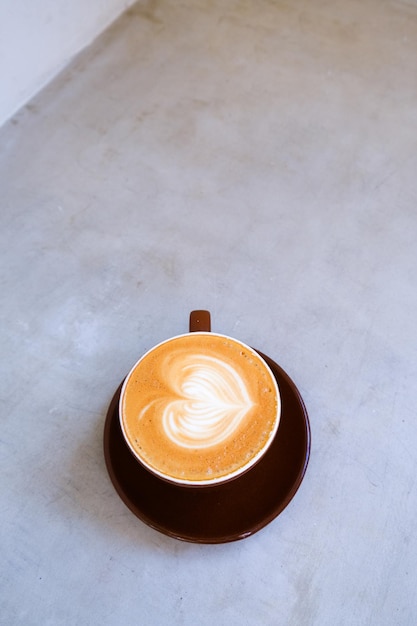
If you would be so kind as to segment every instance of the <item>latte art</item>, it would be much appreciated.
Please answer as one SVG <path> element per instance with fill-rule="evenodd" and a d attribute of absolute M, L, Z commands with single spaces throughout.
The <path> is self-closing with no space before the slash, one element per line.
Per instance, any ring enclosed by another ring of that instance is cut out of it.
<path fill-rule="evenodd" d="M 195 448 L 202 448 L 218 444 L 225 440 L 238 428 L 240 423 L 254 403 L 250 398 L 242 377 L 229 365 L 217 358 L 200 354 L 181 354 L 167 369 L 167 380 L 177 398 L 158 401 L 162 406 L 162 420 L 164 432 L 176 445 Z"/>
<path fill-rule="evenodd" d="M 173 338 L 155 347 L 140 359 L 124 383 L 120 403 L 120 418 L 124 436 L 133 453 L 148 469 L 169 480 L 180 483 L 208 484 L 232 477 L 254 464 L 272 440 L 278 426 L 280 413 L 279 394 L 275 379 L 262 358 L 250 348 L 228 337 L 207 332 L 195 332 Z"/>

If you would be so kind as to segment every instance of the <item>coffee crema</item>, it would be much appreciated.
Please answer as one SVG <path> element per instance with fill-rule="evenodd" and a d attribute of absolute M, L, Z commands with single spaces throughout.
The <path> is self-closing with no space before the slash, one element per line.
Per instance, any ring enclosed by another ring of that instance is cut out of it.
<path fill-rule="evenodd" d="M 276 381 L 262 358 L 250 348 L 228 337 L 208 332 L 194 332 L 173 338 L 154 347 L 140 359 L 124 383 L 120 404 L 121 423 L 128 443 L 135 455 L 150 469 L 170 480 L 182 483 L 211 483 L 232 477 L 256 461 L 270 441 L 278 426 L 280 411 L 280 400 Z"/>

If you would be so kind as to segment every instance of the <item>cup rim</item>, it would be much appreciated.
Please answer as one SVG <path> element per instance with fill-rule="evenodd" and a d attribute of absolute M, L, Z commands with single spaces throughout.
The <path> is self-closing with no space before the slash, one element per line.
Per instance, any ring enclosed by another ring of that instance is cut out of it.
<path fill-rule="evenodd" d="M 172 484 L 183 487 L 187 486 L 194 487 L 204 487 L 215 486 L 229 482 L 241 476 L 251 469 L 265 454 L 271 445 L 277 433 L 281 417 L 282 407 L 281 395 L 278 383 L 270 367 L 261 354 L 241 340 L 222 333 L 207 331 L 188 331 L 168 338 L 159 342 L 147 350 L 135 363 L 131 368 L 125 378 L 122 385 L 118 405 L 118 415 L 120 427 L 124 440 L 137 461 L 143 465 L 151 474 Z M 215 478 L 196 480 L 191 479 L 177 478 L 164 473 L 151 465 L 139 455 L 131 443 L 125 431 L 123 420 L 123 399 L 130 379 L 139 364 L 152 352 L 161 346 L 175 340 L 190 336 L 199 335 L 214 336 L 227 339 L 237 343 L 250 352 L 263 364 L 269 374 L 276 393 L 276 418 L 267 440 L 263 447 L 243 466 L 226 475 Z"/>

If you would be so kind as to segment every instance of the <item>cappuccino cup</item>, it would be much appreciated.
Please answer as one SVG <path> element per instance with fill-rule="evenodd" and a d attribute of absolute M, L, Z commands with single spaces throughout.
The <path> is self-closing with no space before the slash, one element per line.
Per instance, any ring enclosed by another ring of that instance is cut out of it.
<path fill-rule="evenodd" d="M 120 425 L 125 440 L 132 453 L 145 468 L 159 478 L 181 486 L 207 486 L 220 484 L 235 479 L 253 467 L 265 454 L 277 433 L 281 414 L 281 399 L 276 379 L 264 359 L 254 350 L 237 339 L 210 331 L 209 312 L 195 311 L 190 314 L 190 332 L 167 339 L 150 349 L 136 362 L 123 383 L 119 404 Z"/>

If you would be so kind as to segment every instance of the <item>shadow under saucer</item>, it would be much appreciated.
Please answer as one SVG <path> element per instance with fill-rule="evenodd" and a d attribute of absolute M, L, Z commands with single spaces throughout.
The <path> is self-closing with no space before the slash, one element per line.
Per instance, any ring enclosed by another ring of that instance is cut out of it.
<path fill-rule="evenodd" d="M 199 543 L 222 543 L 242 539 L 260 530 L 280 514 L 293 498 L 303 479 L 309 459 L 311 442 L 310 427 L 307 412 L 299 391 L 284 370 L 267 356 L 258 351 L 270 367 L 278 383 L 282 403 L 280 424 L 274 440 L 268 450 L 258 463 L 243 475 L 227 483 L 206 487 L 178 486 L 158 478 L 152 474 L 135 459 L 124 439 L 119 422 L 119 400 L 122 383 L 115 393 L 108 409 L 104 431 L 104 452 L 107 469 L 113 484 L 120 497 L 134 514 L 151 527 L 167 535 L 181 540 Z"/>

